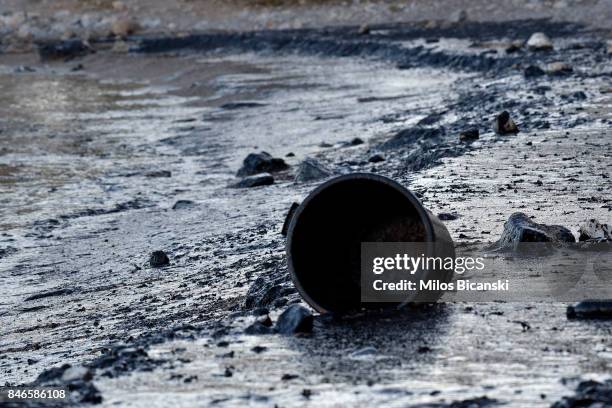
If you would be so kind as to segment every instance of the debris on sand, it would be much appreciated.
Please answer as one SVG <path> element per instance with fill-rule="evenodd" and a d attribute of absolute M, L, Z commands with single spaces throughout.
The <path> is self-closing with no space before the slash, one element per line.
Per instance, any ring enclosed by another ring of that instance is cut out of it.
<path fill-rule="evenodd" d="M 237 175 L 239 177 L 251 176 L 260 173 L 272 173 L 282 171 L 288 169 L 289 167 L 282 158 L 277 158 L 273 157 L 267 152 L 264 151 L 260 153 L 251 153 L 244 159 L 242 167 L 238 170 Z"/>
<path fill-rule="evenodd" d="M 380 146 L 383 149 L 395 149 L 405 147 L 410 147 L 418 141 L 421 140 L 429 140 L 442 137 L 445 133 L 444 128 L 431 128 L 418 126 L 416 127 L 408 128 L 400 131 L 387 141 Z"/>
<path fill-rule="evenodd" d="M 518 128 L 514 121 L 510 117 L 509 112 L 505 111 L 496 116 L 493 126 L 493 130 L 498 134 L 502 135 L 507 134 L 515 134 L 519 132 Z"/>
<path fill-rule="evenodd" d="M 547 65 L 545 70 L 546 74 L 553 76 L 563 76 L 571 74 L 573 72 L 573 68 L 570 64 L 563 62 L 555 62 L 547 64 Z"/>
<path fill-rule="evenodd" d="M 364 24 L 359 27 L 358 32 L 359 35 L 366 35 L 370 34 L 371 30 L 369 26 L 370 25 Z"/>
<path fill-rule="evenodd" d="M 567 307 L 567 319 L 612 319 L 612 300 L 587 300 Z"/>
<path fill-rule="evenodd" d="M 349 143 L 350 146 L 356 146 L 360 145 L 364 143 L 363 139 L 359 138 L 360 137 L 354 137 Z"/>
<path fill-rule="evenodd" d="M 272 327 L 272 321 L 268 315 L 262 315 L 257 318 L 255 322 L 248 326 L 245 330 L 245 334 L 254 335 L 270 334 L 274 332 L 274 330 Z"/>
<path fill-rule="evenodd" d="M 292 304 L 279 316 L 275 327 L 278 333 L 288 335 L 299 333 L 308 333 L 312 332 L 313 324 L 313 315 L 308 309 L 301 305 L 297 304 Z"/>
<path fill-rule="evenodd" d="M 313 158 L 306 158 L 299 166 L 295 177 L 295 181 L 299 183 L 305 182 L 309 182 L 318 180 L 332 176 L 333 172 L 319 161 Z"/>
<path fill-rule="evenodd" d="M 290 207 L 285 218 L 281 231 L 281 236 L 286 236 L 288 232 L 288 229 L 292 219 L 295 212 L 299 206 L 299 203 L 295 202 L 293 202 Z"/>
<path fill-rule="evenodd" d="M 469 129 L 462 131 L 459 136 L 459 140 L 462 141 L 471 141 L 479 139 L 479 132 L 478 128 L 469 128 Z"/>
<path fill-rule="evenodd" d="M 150 178 L 168 178 L 172 176 L 171 171 L 165 170 L 153 170 L 155 171 L 150 171 L 145 173 L 144 176 Z"/>
<path fill-rule="evenodd" d="M 194 206 L 195 204 L 193 201 L 189 200 L 179 200 L 175 202 L 175 203 L 172 207 L 173 210 L 179 210 L 189 208 Z"/>
<path fill-rule="evenodd" d="M 62 60 L 66 60 L 82 56 L 93 52 L 93 49 L 86 43 L 79 39 L 69 39 L 69 40 L 54 42 L 49 42 L 39 45 L 38 52 L 41 60 L 45 61 L 61 59 Z"/>
<path fill-rule="evenodd" d="M 545 71 L 538 66 L 536 65 L 529 65 L 524 69 L 523 74 L 525 78 L 531 78 L 540 77 L 544 75 L 545 75 Z"/>
<path fill-rule="evenodd" d="M 90 369 L 82 366 L 72 366 L 68 363 L 58 367 L 54 367 L 43 371 L 31 385 L 35 387 L 60 387 L 69 389 L 69 405 L 86 404 L 98 404 L 102 402 L 102 397 L 98 389 L 91 382 L 93 375 Z"/>
<path fill-rule="evenodd" d="M 140 29 L 139 23 L 135 20 L 128 17 L 121 16 L 115 19 L 111 24 L 111 33 L 118 37 L 124 38 L 136 32 Z"/>
<path fill-rule="evenodd" d="M 378 163 L 384 161 L 385 161 L 385 157 L 383 155 L 379 154 L 375 154 L 370 157 L 369 156 L 368 162 L 373 163 Z"/>
<path fill-rule="evenodd" d="M 266 106 L 265 104 L 256 102 L 229 102 L 220 106 L 221 109 L 229 110 L 233 110 L 244 109 L 261 107 Z"/>
<path fill-rule="evenodd" d="M 156 268 L 157 268 L 169 265 L 170 262 L 168 257 L 166 253 L 165 252 L 161 250 L 156 250 L 158 251 L 155 251 L 151 254 L 149 262 L 151 267 Z"/>
<path fill-rule="evenodd" d="M 274 178 L 268 173 L 262 173 L 251 176 L 246 177 L 241 180 L 232 186 L 235 188 L 248 188 L 260 186 L 272 185 L 274 182 Z"/>
<path fill-rule="evenodd" d="M 607 224 L 601 224 L 598 220 L 594 219 L 589 219 L 582 224 L 579 229 L 579 241 L 612 241 L 612 228 Z"/>
<path fill-rule="evenodd" d="M 564 397 L 561 400 L 554 403 L 550 408 L 569 408 L 592 407 L 607 407 L 612 405 L 612 380 L 607 380 L 602 383 L 594 380 L 581 381 L 576 390 L 576 396 Z"/>
<path fill-rule="evenodd" d="M 528 49 L 534 51 L 541 51 L 552 50 L 553 46 L 552 42 L 549 37 L 545 34 L 541 32 L 536 32 L 531 35 L 526 44 Z"/>
<path fill-rule="evenodd" d="M 440 213 L 439 215 L 438 213 L 438 218 L 443 221 L 445 221 L 456 220 L 458 217 L 458 215 L 451 213 Z"/>
<path fill-rule="evenodd" d="M 517 212 L 511 215 L 504 225 L 504 229 L 500 238 L 495 245 L 498 249 L 516 249 L 520 243 L 531 242 L 570 243 L 575 242 L 575 238 L 569 229 L 558 225 L 548 225 L 535 223 L 524 213 Z"/>

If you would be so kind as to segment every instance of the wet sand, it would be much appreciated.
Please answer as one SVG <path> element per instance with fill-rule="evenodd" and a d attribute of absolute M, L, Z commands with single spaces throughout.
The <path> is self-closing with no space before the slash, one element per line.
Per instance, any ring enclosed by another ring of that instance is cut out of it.
<path fill-rule="evenodd" d="M 178 38 L 169 46 L 150 38 L 132 53 L 115 55 L 106 50 L 74 61 L 41 64 L 29 55 L 1 57 L 0 89 L 11 98 L 0 106 L 1 261 L 0 277 L 4 292 L 0 306 L 0 383 L 18 384 L 33 381 L 43 370 L 65 363 L 90 365 L 104 405 L 152 406 L 210 404 L 221 406 L 263 405 L 302 406 L 443 404 L 484 396 L 510 406 L 547 406 L 572 390 L 577 378 L 606 376 L 610 362 L 609 322 L 566 321 L 564 304 L 450 304 L 419 311 L 336 321 L 317 315 L 311 337 L 244 336 L 255 306 L 269 307 L 274 320 L 287 302 L 299 301 L 287 277 L 281 228 L 289 204 L 302 199 L 318 183 L 293 183 L 296 166 L 307 156 L 314 156 L 337 172 L 370 171 L 390 176 L 417 193 L 432 212 L 457 212 L 459 218 L 446 224 L 456 242 L 495 241 L 509 215 L 518 210 L 536 216 L 538 222 L 563 224 L 576 233 L 578 224 L 591 217 L 610 223 L 610 71 L 601 33 L 553 23 L 516 22 L 524 30 L 547 29 L 557 50 L 545 54 L 522 51 L 513 56 L 491 45 L 482 45 L 483 35 L 504 42 L 519 34 L 492 32 L 491 25 L 466 23 L 456 27 L 387 26 L 362 39 L 351 29 L 339 29 L 333 36 L 343 42 L 322 56 L 319 47 L 329 47 L 329 32 L 316 30 L 267 33 L 237 45 L 232 34 L 210 37 Z M 260 149 L 285 158 L 291 170 L 276 175 L 274 185 L 243 190 L 229 188 L 244 156 Z M 572 62 L 573 74 L 525 79 L 522 73 L 525 65 L 560 60 Z M 508 109 L 522 131 L 517 136 L 495 136 L 490 127 L 494 115 Z M 418 127 L 444 130 L 439 137 L 400 142 L 392 138 L 403 129 Z M 170 266 L 155 270 L 148 265 L 150 252 L 159 248 L 170 254 Z M 470 125 L 481 129 L 478 143 L 460 144 L 457 134 Z M 286 288 L 270 300 L 252 294 L 275 287 Z M 369 345 L 376 351 L 356 358 L 350 354 Z M 192 201 L 185 209 L 171 209 L 178 200 Z M 386 158 L 378 164 L 367 161 L 374 152 Z M 256 103 L 240 109 L 227 109 L 234 102 Z M 347 143 L 357 136 L 366 142 L 355 147 Z M 458 38 L 444 38 L 452 30 L 464 33 Z M 255 345 L 268 347 L 262 354 L 251 351 Z M 281 380 L 283 373 L 299 376 L 291 381 Z"/>

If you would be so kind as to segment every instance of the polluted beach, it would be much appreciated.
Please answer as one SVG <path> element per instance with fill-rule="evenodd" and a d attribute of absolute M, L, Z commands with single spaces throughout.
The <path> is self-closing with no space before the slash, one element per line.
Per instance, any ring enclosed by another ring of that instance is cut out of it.
<path fill-rule="evenodd" d="M 260 407 L 410 407 L 414 408 L 547 407 L 612 407 L 612 196 L 612 39 L 610 2 L 565 0 L 500 2 L 400 1 L 175 1 L 5 1 L 0 6 L 0 406 Z"/>

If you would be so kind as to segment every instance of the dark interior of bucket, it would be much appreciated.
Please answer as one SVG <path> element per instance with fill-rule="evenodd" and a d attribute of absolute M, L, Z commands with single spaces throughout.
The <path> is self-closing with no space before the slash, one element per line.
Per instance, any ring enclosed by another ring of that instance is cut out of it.
<path fill-rule="evenodd" d="M 426 240 L 426 228 L 415 207 L 403 193 L 393 186 L 378 180 L 363 178 L 342 180 L 322 190 L 308 202 L 296 221 L 293 231 L 291 249 L 294 273 L 304 292 L 319 306 L 327 311 L 342 312 L 353 311 L 362 308 L 378 308 L 385 305 L 361 303 L 360 280 L 360 260 L 361 242 L 420 242 Z"/>

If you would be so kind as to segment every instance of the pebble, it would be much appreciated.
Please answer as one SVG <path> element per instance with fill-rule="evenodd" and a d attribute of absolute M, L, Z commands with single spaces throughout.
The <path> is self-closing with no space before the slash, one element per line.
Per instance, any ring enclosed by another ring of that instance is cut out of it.
<path fill-rule="evenodd" d="M 612 228 L 607 224 L 601 224 L 598 220 L 594 219 L 589 219 L 582 224 L 579 229 L 579 241 L 612 241 Z"/>
<path fill-rule="evenodd" d="M 573 72 L 573 68 L 570 64 L 563 62 L 554 62 L 547 65 L 545 71 L 548 75 L 557 76 L 562 76 L 571 74 Z"/>
<path fill-rule="evenodd" d="M 308 333 L 312 332 L 313 324 L 313 314 L 305 307 L 298 304 L 292 304 L 284 310 L 282 314 L 278 318 L 275 328 L 278 333 L 286 335 L 290 335 L 298 333 Z"/>
<path fill-rule="evenodd" d="M 553 46 L 552 42 L 549 37 L 545 34 L 541 32 L 536 32 L 531 35 L 526 44 L 528 49 L 535 51 L 539 51 L 552 50 Z"/>
<path fill-rule="evenodd" d="M 250 188 L 254 187 L 272 185 L 274 182 L 274 178 L 268 173 L 263 173 L 250 176 L 246 177 L 241 180 L 237 183 L 232 186 L 238 188 Z"/>
<path fill-rule="evenodd" d="M 546 74 L 546 72 L 538 66 L 536 65 L 529 65 L 524 69 L 523 74 L 525 78 L 533 78 L 542 76 Z"/>
<path fill-rule="evenodd" d="M 368 160 L 368 162 L 372 163 L 376 163 L 381 162 L 386 160 L 384 156 L 380 154 L 373 154 Z"/>
<path fill-rule="evenodd" d="M 460 141 L 470 141 L 479 139 L 479 130 L 476 128 L 470 128 L 460 133 L 459 138 Z"/>
<path fill-rule="evenodd" d="M 503 111 L 503 112 L 496 116 L 493 126 L 493 130 L 498 134 L 504 135 L 505 134 L 514 134 L 520 132 L 517 126 L 514 122 L 510 117 L 509 113 L 507 111 Z"/>
<path fill-rule="evenodd" d="M 164 251 L 158 250 L 156 251 L 155 251 L 151 254 L 149 262 L 151 267 L 156 268 L 166 266 L 170 263 L 169 259 L 167 255 Z"/>
<path fill-rule="evenodd" d="M 264 151 L 260 153 L 250 153 L 243 161 L 242 167 L 238 170 L 237 175 L 239 177 L 249 176 L 261 173 L 272 173 L 282 171 L 288 169 L 289 167 L 282 158 L 276 158 Z"/>
<path fill-rule="evenodd" d="M 333 175 L 333 172 L 317 160 L 313 158 L 306 158 L 299 166 L 295 177 L 295 181 L 299 183 L 304 182 L 309 182 L 329 177 Z"/>
<path fill-rule="evenodd" d="M 111 24 L 111 33 L 118 37 L 126 37 L 129 35 L 133 34 L 140 29 L 138 22 L 128 17 L 117 17 Z"/>

